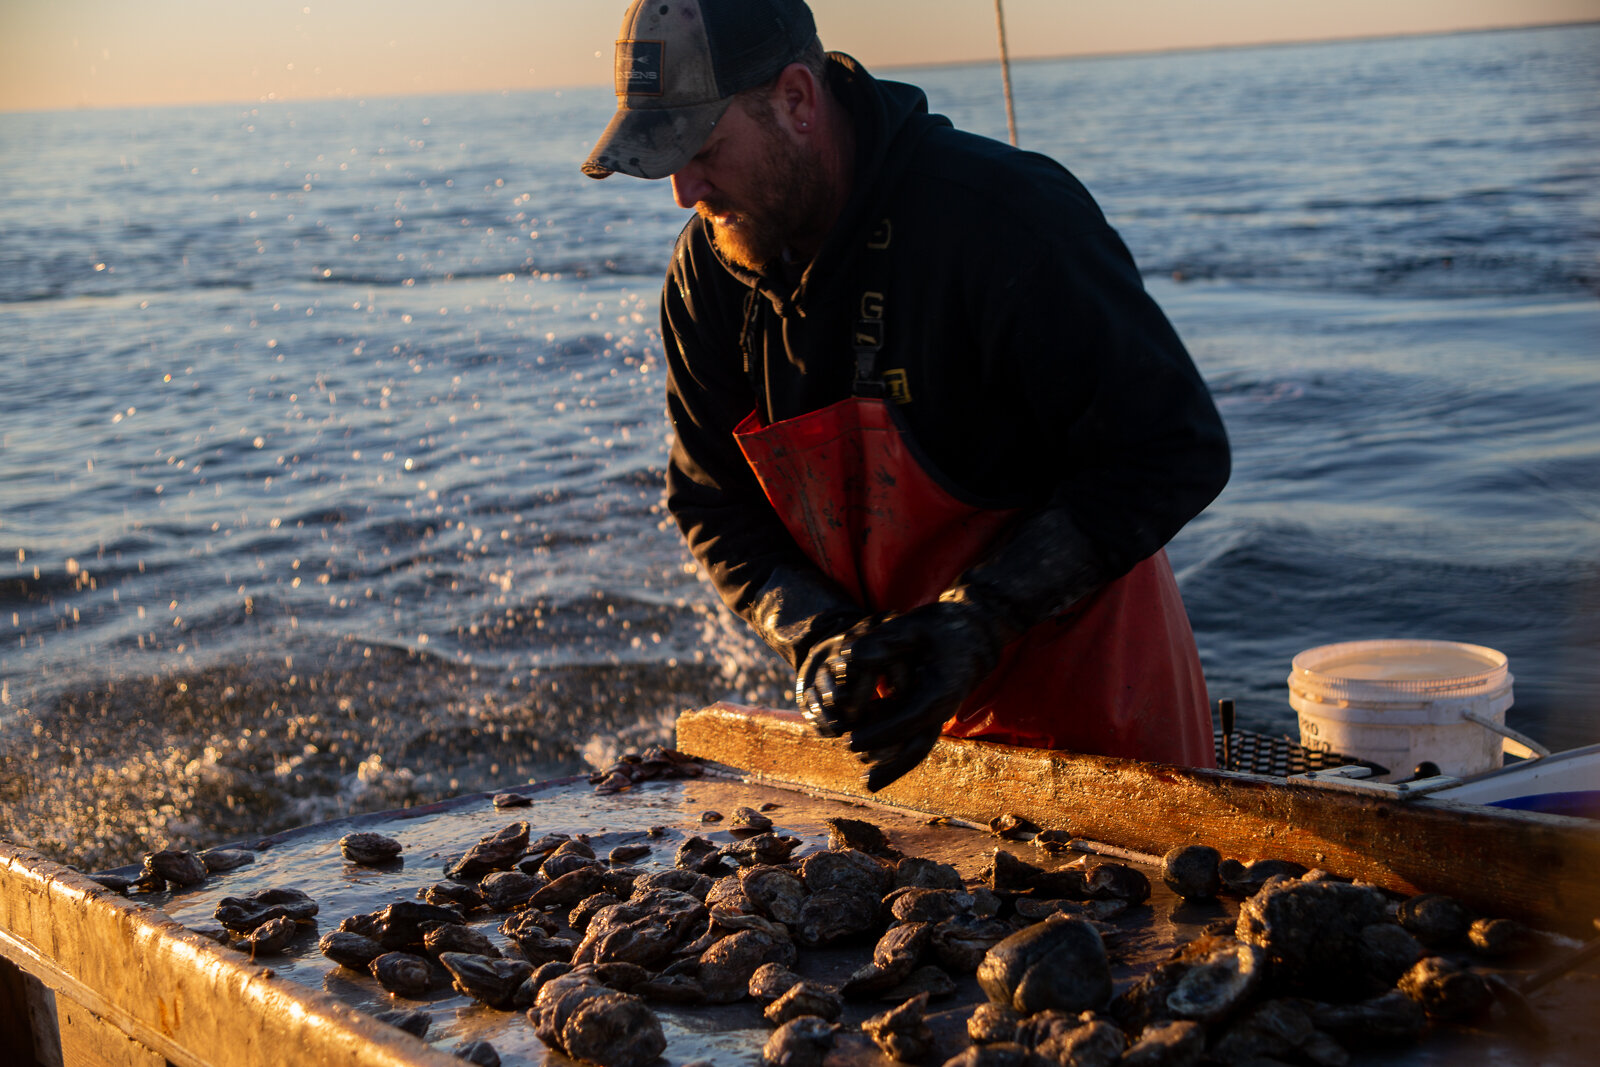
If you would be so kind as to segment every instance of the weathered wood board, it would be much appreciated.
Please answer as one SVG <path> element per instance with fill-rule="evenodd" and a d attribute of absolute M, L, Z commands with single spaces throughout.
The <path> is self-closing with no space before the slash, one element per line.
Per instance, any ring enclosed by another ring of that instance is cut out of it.
<path fill-rule="evenodd" d="M 1600 916 L 1600 822 L 1424 799 L 1403 802 L 1362 796 L 1270 778 L 942 738 L 923 764 L 885 790 L 869 795 L 860 781 L 862 768 L 841 740 L 818 739 L 793 712 L 720 704 L 679 717 L 677 743 L 680 750 L 740 769 L 763 781 L 814 788 L 984 823 L 1003 811 L 1021 815 L 1041 826 L 1156 856 L 1180 845 L 1204 842 L 1237 859 L 1282 858 L 1365 880 L 1401 893 L 1442 892 L 1483 913 L 1512 917 L 1581 938 L 1592 936 L 1591 920 Z"/>

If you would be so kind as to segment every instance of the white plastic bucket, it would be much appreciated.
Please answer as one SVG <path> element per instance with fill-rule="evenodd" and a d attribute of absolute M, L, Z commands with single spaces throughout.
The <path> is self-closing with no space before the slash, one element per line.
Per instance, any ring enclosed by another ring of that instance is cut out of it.
<path fill-rule="evenodd" d="M 1502 766 L 1502 734 L 1467 717 L 1476 716 L 1503 729 L 1505 710 L 1512 705 L 1512 680 L 1506 656 L 1489 647 L 1445 641 L 1416 640 L 1371 640 L 1325 645 L 1295 655 L 1288 681 L 1291 706 L 1297 711 L 1303 747 L 1366 759 L 1390 769 L 1389 779 L 1408 778 L 1417 764 L 1431 760 L 1445 775 L 1466 776 Z"/>

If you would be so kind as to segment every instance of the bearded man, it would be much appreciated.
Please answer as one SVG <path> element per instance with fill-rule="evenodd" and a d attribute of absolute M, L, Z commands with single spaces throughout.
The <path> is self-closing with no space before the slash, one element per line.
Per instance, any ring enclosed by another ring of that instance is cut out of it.
<path fill-rule="evenodd" d="M 799 0 L 637 0 L 625 15 L 616 53 L 618 110 L 583 168 L 590 176 L 670 177 L 677 204 L 697 212 L 680 235 L 663 291 L 661 312 L 673 430 L 666 503 L 723 600 L 796 670 L 795 699 L 818 733 L 848 737 L 876 791 L 916 766 L 941 734 L 1197 766 L 1214 766 L 1209 704 L 1192 634 L 1163 545 L 1220 492 L 1230 470 L 1226 434 L 1204 384 L 1168 321 L 1144 290 L 1133 260 L 1084 187 L 1054 160 L 954 129 L 914 86 L 876 79 L 846 54 L 823 52 L 810 10 Z"/>

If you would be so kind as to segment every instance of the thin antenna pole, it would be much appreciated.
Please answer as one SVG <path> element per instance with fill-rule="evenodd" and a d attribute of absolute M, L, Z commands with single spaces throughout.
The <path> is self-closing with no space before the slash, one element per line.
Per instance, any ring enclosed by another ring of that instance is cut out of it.
<path fill-rule="evenodd" d="M 1002 6 L 1002 0 L 995 0 L 996 17 L 1002 72 L 1007 121 L 1010 144 L 1015 147 L 1018 143 L 1008 53 Z"/>

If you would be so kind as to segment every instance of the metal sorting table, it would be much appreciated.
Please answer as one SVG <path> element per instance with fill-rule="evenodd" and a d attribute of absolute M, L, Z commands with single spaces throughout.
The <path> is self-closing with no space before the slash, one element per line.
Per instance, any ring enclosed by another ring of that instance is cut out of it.
<path fill-rule="evenodd" d="M 357 817 L 289 831 L 264 840 L 253 864 L 208 879 L 190 890 L 144 897 L 191 930 L 216 929 L 213 912 L 220 898 L 278 885 L 301 888 L 321 906 L 315 925 L 299 933 L 286 954 L 255 960 L 276 976 L 325 993 L 364 1013 L 422 1007 L 433 1017 L 425 1043 L 442 1052 L 473 1038 L 491 1041 L 507 1066 L 571 1063 L 539 1042 L 524 1012 L 490 1009 L 440 984 L 418 1001 L 392 996 L 366 975 L 339 967 L 321 955 L 316 941 L 345 917 L 416 896 L 419 889 L 442 879 L 445 867 L 480 838 L 516 821 L 528 821 L 534 838 L 546 833 L 586 834 L 599 857 L 620 843 L 648 843 L 653 851 L 635 865 L 649 870 L 671 868 L 677 847 L 692 834 L 729 844 L 737 839 L 722 822 L 702 822 L 701 813 L 770 804 L 774 830 L 803 839 L 795 857 L 826 847 L 828 817 L 867 819 L 884 829 L 900 852 L 951 863 L 972 881 L 998 846 L 1046 868 L 1072 862 L 1073 855 L 1052 857 L 1024 842 L 1002 840 L 987 831 L 868 801 L 754 783 L 714 769 L 703 778 L 649 782 L 617 795 L 598 795 L 585 779 L 568 779 L 517 788 L 531 799 L 526 807 L 495 809 L 488 795 L 456 799 L 424 808 Z M 1599 982 L 1592 970 L 1568 976 L 1538 993 L 1533 1001 L 1553 1024 L 1553 1041 L 1541 1048 L 1528 1047 L 1506 1032 L 1448 1030 L 1410 1048 L 1356 1056 L 1359 1063 L 1422 1065 L 1462 1063 L 1587 1064 L 1600 1041 Z M 1112 921 L 1108 945 L 1119 990 L 1217 919 L 1237 914 L 1237 899 L 1201 905 L 1181 901 L 1164 886 L 1154 865 L 1136 863 L 1152 881 L 1152 900 Z M 754 1001 L 693 1007 L 653 1004 L 668 1040 L 664 1063 L 758 1064 L 762 1045 L 772 1030 Z M 983 996 L 972 976 L 964 976 L 954 996 L 933 1002 L 929 1021 L 939 1041 L 934 1065 L 966 1046 L 965 1021 Z M 848 1002 L 832 1064 L 891 1065 L 855 1028 L 860 1021 L 893 1005 L 880 1001 Z M 801 952 L 795 970 L 807 978 L 835 985 L 870 956 L 871 943 Z M 404 843 L 402 859 L 380 869 L 348 863 L 339 853 L 338 838 L 357 829 L 384 833 Z M 497 929 L 505 914 L 479 915 L 467 922 L 504 947 L 510 942 Z M 218 946 L 215 951 L 243 959 L 243 953 Z M 420 1062 L 432 1059 L 419 1042 Z"/>

